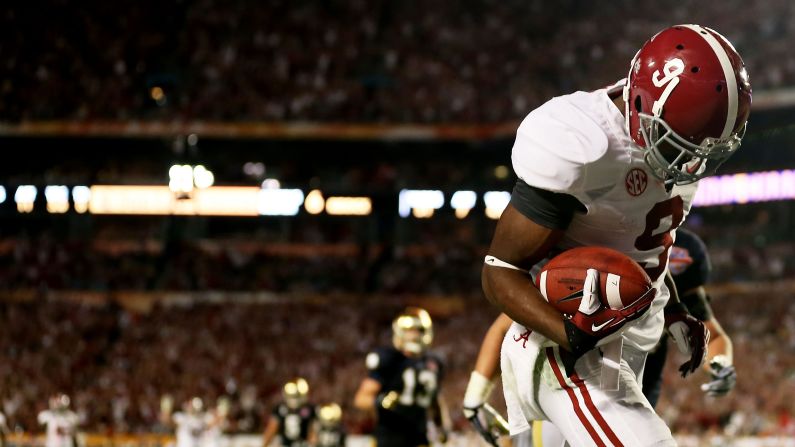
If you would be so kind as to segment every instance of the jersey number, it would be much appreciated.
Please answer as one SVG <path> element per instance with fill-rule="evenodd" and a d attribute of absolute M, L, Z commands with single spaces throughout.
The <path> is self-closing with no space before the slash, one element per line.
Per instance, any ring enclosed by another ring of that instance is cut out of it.
<path fill-rule="evenodd" d="M 284 422 L 285 438 L 292 440 L 299 440 L 301 433 L 301 417 L 296 414 L 289 414 L 284 418 Z"/>
<path fill-rule="evenodd" d="M 432 398 L 437 388 L 437 379 L 435 373 L 428 370 L 422 370 L 418 373 L 414 368 L 407 368 L 402 375 L 403 383 L 404 387 L 399 399 L 399 402 L 403 405 L 410 406 L 415 404 L 421 407 L 426 408 L 430 406 Z M 416 387 L 419 381 L 420 387 Z"/>
<path fill-rule="evenodd" d="M 635 248 L 642 251 L 657 250 L 662 248 L 656 264 L 649 262 L 641 264 L 654 282 L 663 272 L 667 264 L 670 248 L 673 244 L 672 230 L 676 229 L 681 223 L 684 217 L 683 202 L 681 196 L 677 195 L 667 200 L 655 204 L 646 216 L 646 223 L 644 232 L 635 240 Z"/>

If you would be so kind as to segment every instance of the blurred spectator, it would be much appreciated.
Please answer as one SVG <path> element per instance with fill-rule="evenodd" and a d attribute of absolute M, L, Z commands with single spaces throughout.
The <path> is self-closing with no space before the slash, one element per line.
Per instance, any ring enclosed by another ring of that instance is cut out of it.
<path fill-rule="evenodd" d="M 0 365 L 1 404 L 11 426 L 35 431 L 37 414 L 54 390 L 68 390 L 74 397 L 74 407 L 87 431 L 148 432 L 157 428 L 164 395 L 179 403 L 195 395 L 214 402 L 220 397 L 229 402 L 228 432 L 252 432 L 262 430 L 262 417 L 281 395 L 281 384 L 297 374 L 307 378 L 317 401 L 337 401 L 346 408 L 365 369 L 361 359 L 370 348 L 390 341 L 389 321 L 405 303 L 382 295 L 349 299 L 304 300 L 299 293 L 286 302 L 238 303 L 222 299 L 216 304 L 197 304 L 182 299 L 140 315 L 111 304 L 44 299 L 23 303 L 3 301 L 0 307 L 0 352 L 5 360 Z M 735 343 L 735 361 L 739 378 L 737 388 L 724 399 L 706 398 L 698 386 L 708 378 L 698 375 L 683 380 L 675 372 L 676 361 L 669 362 L 659 411 L 678 434 L 718 432 L 734 435 L 791 434 L 795 398 L 795 314 L 791 290 L 760 285 L 733 292 L 714 287 L 714 309 Z M 467 427 L 458 407 L 483 333 L 496 312 L 482 299 L 448 300 L 435 316 L 435 349 L 444 359 L 450 373 L 443 389 L 459 430 Z M 367 419 L 353 411 L 346 411 L 346 425 L 356 433 L 369 427 Z M 763 306 L 753 303 L 764 295 Z"/>
<path fill-rule="evenodd" d="M 756 91 L 795 84 L 795 57 L 789 46 L 795 36 L 795 8 L 789 0 L 763 0 L 719 2 L 624 0 L 601 4 L 580 0 L 554 2 L 515 0 L 471 0 L 463 2 L 369 2 L 360 0 L 251 2 L 210 0 L 165 3 L 148 0 L 111 6 L 105 2 L 74 3 L 62 0 L 48 3 L 45 10 L 9 4 L 0 8 L 0 57 L 9 75 L 0 84 L 0 120 L 9 121 L 60 119 L 127 119 L 418 122 L 495 122 L 519 118 L 547 98 L 572 89 L 597 88 L 623 76 L 635 51 L 656 31 L 676 23 L 698 23 L 713 27 L 728 37 L 743 55 Z"/>

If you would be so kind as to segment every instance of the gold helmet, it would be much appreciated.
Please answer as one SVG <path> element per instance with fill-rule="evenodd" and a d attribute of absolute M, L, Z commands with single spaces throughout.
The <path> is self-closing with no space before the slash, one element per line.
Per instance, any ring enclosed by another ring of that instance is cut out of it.
<path fill-rule="evenodd" d="M 70 397 L 64 393 L 58 393 L 50 397 L 49 405 L 51 409 L 57 411 L 64 411 L 68 409 L 70 405 Z"/>
<path fill-rule="evenodd" d="M 192 414 L 196 414 L 202 412 L 204 408 L 204 404 L 202 399 L 197 396 L 193 396 L 188 402 L 188 412 Z"/>
<path fill-rule="evenodd" d="M 431 317 L 428 312 L 421 308 L 415 307 L 409 307 L 394 320 L 392 325 L 393 333 L 393 343 L 396 349 L 415 355 L 421 354 L 431 345 L 433 338 L 433 330 Z"/>
<path fill-rule="evenodd" d="M 284 384 L 283 392 L 284 400 L 288 407 L 293 408 L 297 408 L 306 403 L 309 390 L 309 386 L 306 380 L 300 377 L 297 378 Z"/>
<path fill-rule="evenodd" d="M 323 426 L 327 427 L 331 427 L 339 425 L 342 415 L 342 411 L 339 405 L 335 403 L 330 403 L 319 408 L 318 417 L 320 422 Z"/>

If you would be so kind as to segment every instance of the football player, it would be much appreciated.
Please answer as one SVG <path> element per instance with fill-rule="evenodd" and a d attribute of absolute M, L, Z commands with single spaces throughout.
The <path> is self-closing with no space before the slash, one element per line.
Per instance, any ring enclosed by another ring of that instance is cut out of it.
<path fill-rule="evenodd" d="M 223 430 L 227 427 L 227 422 L 230 404 L 229 397 L 221 397 L 214 408 L 210 408 L 204 415 L 205 427 L 201 437 L 201 447 L 220 447 L 222 443 Z"/>
<path fill-rule="evenodd" d="M 331 403 L 320 407 L 318 414 L 318 419 L 319 425 L 317 435 L 317 447 L 344 447 L 346 440 L 346 433 L 342 423 L 342 411 L 339 405 L 335 403 Z"/>
<path fill-rule="evenodd" d="M 286 383 L 283 388 L 283 401 L 274 407 L 264 433 L 263 447 L 268 447 L 274 438 L 278 438 L 278 447 L 304 447 L 315 443 L 316 436 L 314 424 L 316 416 L 315 407 L 308 400 L 309 386 L 306 380 L 300 377 Z"/>
<path fill-rule="evenodd" d="M 408 308 L 393 321 L 393 346 L 380 348 L 366 355 L 366 365 L 370 373 L 361 383 L 354 398 L 354 406 L 359 409 L 369 411 L 375 410 L 377 421 L 374 433 L 377 447 L 405 447 L 429 445 L 427 430 L 428 421 L 432 420 L 438 429 L 440 441 L 445 443 L 448 424 L 447 415 L 439 394 L 439 389 L 443 375 L 443 364 L 437 357 L 427 352 L 433 338 L 432 321 L 427 311 L 419 308 Z"/>
<path fill-rule="evenodd" d="M 38 414 L 38 420 L 39 424 L 46 425 L 46 436 L 45 447 L 77 447 L 77 432 L 78 418 L 77 414 L 70 410 L 70 399 L 68 395 L 60 393 L 51 397 L 49 401 L 49 409 Z"/>
<path fill-rule="evenodd" d="M 7 436 L 10 432 L 5 415 L 0 410 L 0 447 L 6 447 L 7 443 Z"/>
<path fill-rule="evenodd" d="M 207 422 L 202 399 L 198 397 L 194 397 L 183 403 L 182 410 L 173 414 L 172 419 L 173 423 L 176 427 L 176 443 L 177 447 L 201 447 L 201 440 L 207 426 Z"/>
<path fill-rule="evenodd" d="M 698 180 L 715 172 L 719 165 L 738 149 L 745 130 L 751 102 L 751 86 L 741 58 L 729 42 L 714 30 L 697 25 L 678 25 L 663 30 L 643 45 L 631 62 L 628 77 L 606 88 L 591 92 L 578 92 L 552 99 L 529 114 L 519 126 L 512 153 L 512 163 L 518 179 L 510 200 L 498 223 L 481 274 L 486 297 L 514 321 L 503 340 L 501 360 L 502 379 L 512 436 L 528 430 L 533 420 L 550 420 L 572 445 L 658 446 L 675 445 L 671 432 L 644 397 L 638 379 L 646 357 L 667 327 L 675 343 L 692 354 L 679 369 L 687 375 L 703 363 L 708 335 L 705 325 L 676 305 L 664 310 L 671 295 L 664 276 L 675 231 L 689 212 Z M 547 302 L 531 280 L 528 272 L 559 252 L 577 246 L 603 246 L 621 251 L 644 267 L 654 284 L 656 298 L 628 311 L 611 309 L 608 297 L 598 296 L 599 271 L 588 269 L 580 309 L 568 319 Z M 622 323 L 604 327 L 608 320 Z"/>
<path fill-rule="evenodd" d="M 733 365 L 733 353 L 731 340 L 713 315 L 708 296 L 704 286 L 708 280 L 711 269 L 710 259 L 703 241 L 695 234 L 684 229 L 678 229 L 676 239 L 670 255 L 669 268 L 674 280 L 681 303 L 686 306 L 691 314 L 704 323 L 710 332 L 710 336 L 704 368 L 711 378 L 709 382 L 702 385 L 702 389 L 708 396 L 722 396 L 731 391 L 736 383 L 736 371 Z M 656 406 L 660 393 L 664 366 L 668 351 L 667 338 L 664 334 L 659 344 L 647 357 L 643 378 L 643 391 L 652 406 Z"/>

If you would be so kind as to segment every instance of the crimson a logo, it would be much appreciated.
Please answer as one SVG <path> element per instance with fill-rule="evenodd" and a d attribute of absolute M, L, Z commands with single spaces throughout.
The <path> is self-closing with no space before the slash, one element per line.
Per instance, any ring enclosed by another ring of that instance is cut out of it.
<path fill-rule="evenodd" d="M 648 177 L 644 170 L 637 168 L 633 168 L 628 173 L 625 180 L 625 185 L 628 193 L 633 196 L 639 196 L 644 192 L 648 184 Z"/>

